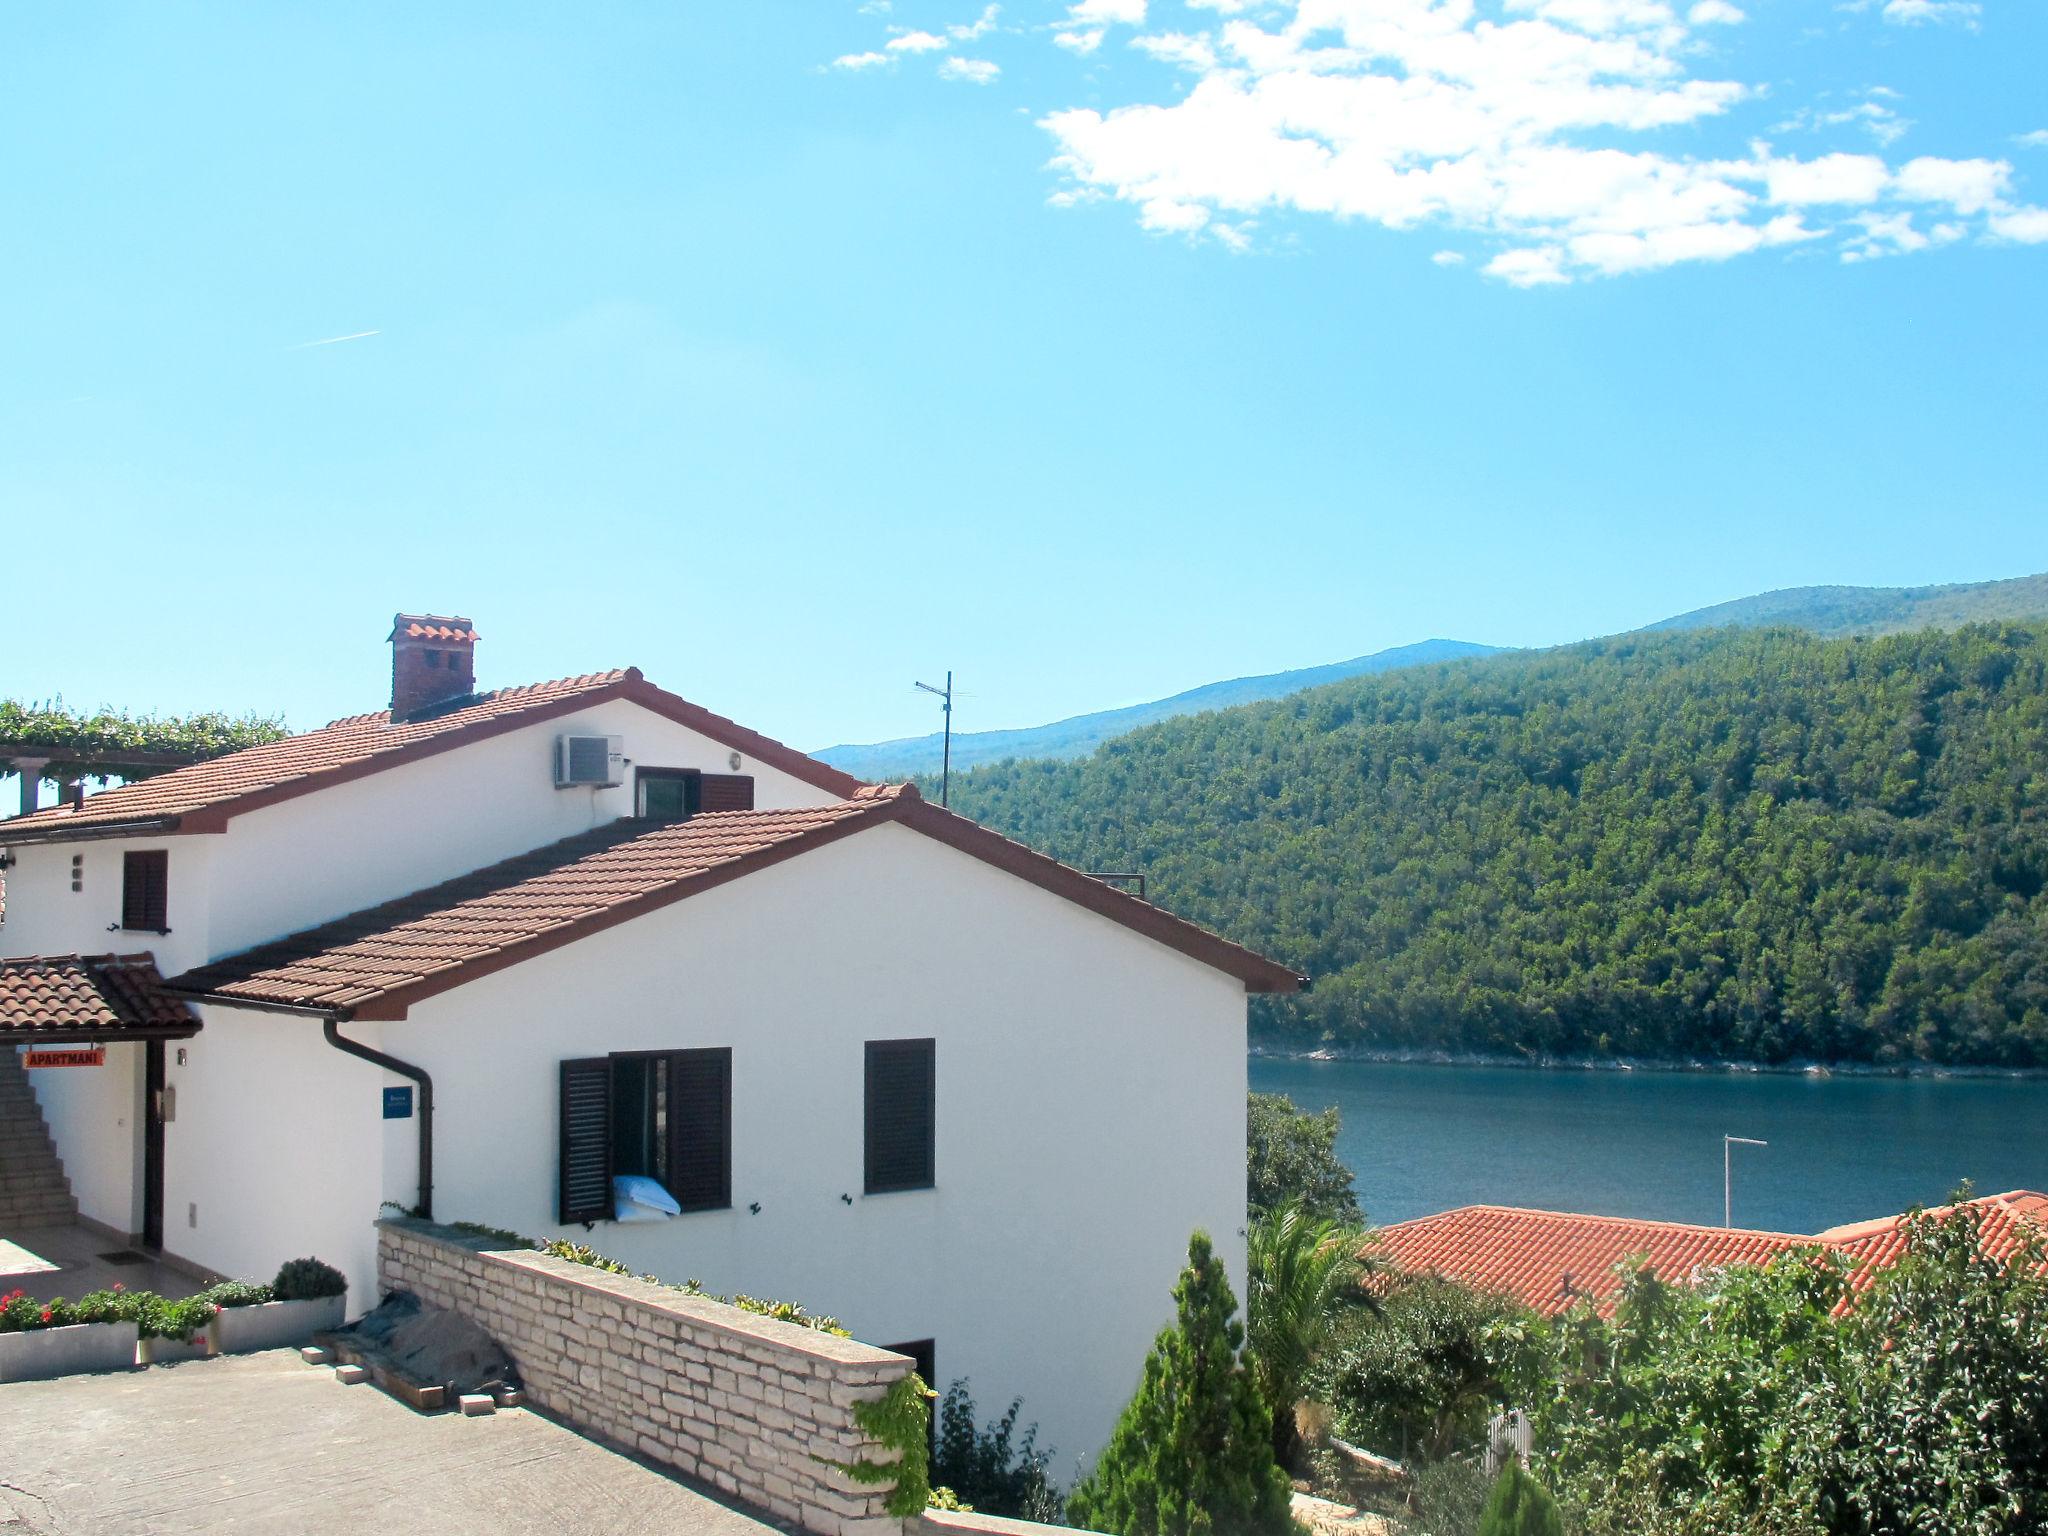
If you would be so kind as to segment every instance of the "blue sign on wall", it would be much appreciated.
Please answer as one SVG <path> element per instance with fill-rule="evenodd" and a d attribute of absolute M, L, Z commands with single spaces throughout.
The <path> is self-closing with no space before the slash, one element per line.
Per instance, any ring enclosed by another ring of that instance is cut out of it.
<path fill-rule="evenodd" d="M 383 1088 L 383 1119 L 407 1119 L 413 1116 L 413 1088 L 409 1086 L 388 1087 Z"/>

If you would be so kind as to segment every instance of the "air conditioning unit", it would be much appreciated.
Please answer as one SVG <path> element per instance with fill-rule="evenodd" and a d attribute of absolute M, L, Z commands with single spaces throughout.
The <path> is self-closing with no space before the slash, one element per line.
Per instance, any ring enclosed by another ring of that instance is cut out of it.
<path fill-rule="evenodd" d="M 555 787 L 615 787 L 623 782 L 620 766 L 624 763 L 623 738 L 615 735 L 565 735 L 558 736 L 556 744 Z"/>

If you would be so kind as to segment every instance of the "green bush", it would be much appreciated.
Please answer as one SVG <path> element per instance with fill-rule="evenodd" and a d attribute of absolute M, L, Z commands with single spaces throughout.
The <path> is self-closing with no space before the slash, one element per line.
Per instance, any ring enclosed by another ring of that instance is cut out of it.
<path fill-rule="evenodd" d="M 272 1287 L 265 1284 L 233 1280 L 220 1282 L 200 1293 L 201 1297 L 222 1309 L 261 1305 L 275 1300 Z"/>
<path fill-rule="evenodd" d="M 1079 1527 L 1120 1536 L 1288 1536 L 1293 1530 L 1288 1479 L 1273 1460 L 1270 1414 L 1250 1370 L 1239 1356 L 1245 1334 L 1227 1278 L 1206 1233 L 1198 1231 L 1190 1239 L 1188 1263 L 1175 1289 L 1176 1323 L 1160 1332 L 1144 1365 L 1142 1381 L 1091 1473 L 1077 1484 L 1068 1498 L 1068 1518 Z"/>
<path fill-rule="evenodd" d="M 1478 1522 L 1478 1536 L 1563 1536 L 1562 1518 L 1555 1500 L 1526 1470 L 1518 1459 L 1510 1458 L 1496 1483 Z"/>
<path fill-rule="evenodd" d="M 980 1427 L 966 1379 L 953 1381 L 940 1404 L 932 1477 L 975 1511 L 1048 1524 L 1059 1524 L 1063 1501 L 1059 1490 L 1047 1474 L 1054 1453 L 1036 1449 L 1036 1423 L 1025 1428 L 1020 1438 L 1017 1431 L 1022 1399 L 1014 1399 L 1000 1419 Z"/>
<path fill-rule="evenodd" d="M 339 1271 L 315 1257 L 288 1260 L 282 1265 L 271 1284 L 272 1297 L 279 1301 L 311 1300 L 344 1295 L 347 1289 L 346 1277 Z"/>

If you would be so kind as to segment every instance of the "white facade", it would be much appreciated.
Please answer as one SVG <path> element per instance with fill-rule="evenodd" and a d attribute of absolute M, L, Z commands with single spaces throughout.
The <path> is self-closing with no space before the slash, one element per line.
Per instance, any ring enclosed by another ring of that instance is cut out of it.
<path fill-rule="evenodd" d="M 576 1239 L 668 1279 L 799 1302 L 878 1344 L 935 1340 L 937 1386 L 966 1376 L 985 1418 L 1021 1394 L 1062 1479 L 1099 1448 L 1134 1387 L 1195 1227 L 1207 1228 L 1243 1294 L 1245 983 L 910 827 L 887 821 L 416 1003 L 401 1022 L 346 1022 L 345 1035 L 426 1069 L 435 1081 L 435 1216 Z M 638 764 L 731 772 L 730 748 L 617 700 L 235 817 L 224 834 L 24 847 L 10 878 L 0 954 L 152 950 L 167 976 L 628 814 L 630 790 L 555 790 L 546 763 L 558 733 L 620 734 Z M 374 1302 L 374 1219 L 381 1204 L 417 1198 L 417 1120 L 383 1118 L 382 1089 L 408 1082 L 328 1046 L 318 1017 L 205 1004 L 202 1033 L 167 1050 L 165 1249 L 221 1273 L 265 1279 L 282 1259 L 312 1252 L 350 1274 L 353 1310 Z M 731 1048 L 731 1207 L 657 1223 L 556 1226 L 559 1063 L 568 1058 L 699 1047 Z M 84 1214 L 126 1232 L 140 1228 L 141 1046 L 119 1046 L 104 1068 L 33 1074 Z M 936 1041 L 936 1187 L 868 1197 L 863 1192 L 863 1044 L 927 1037 Z M 106 933 L 118 908 L 122 849 L 170 848 L 169 935 Z M 758 808 L 828 804 L 827 792 L 750 759 Z M 72 854 L 84 853 L 84 892 L 69 892 Z"/>

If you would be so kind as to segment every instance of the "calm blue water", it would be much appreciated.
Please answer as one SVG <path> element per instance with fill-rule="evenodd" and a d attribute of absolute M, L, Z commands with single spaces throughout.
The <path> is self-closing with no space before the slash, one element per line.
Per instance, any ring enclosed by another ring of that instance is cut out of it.
<path fill-rule="evenodd" d="M 1769 1149 L 1735 1148 L 1734 1221 L 1741 1226 L 1804 1233 L 1937 1202 L 1966 1177 L 1984 1194 L 2020 1187 L 2048 1191 L 2048 1080 L 1910 1079 L 1418 1066 L 1253 1058 L 1249 1077 L 1254 1090 L 1285 1093 L 1306 1110 L 1336 1105 L 1344 1118 L 1338 1152 L 1354 1171 L 1361 1204 L 1373 1222 L 1392 1222 L 1476 1202 L 1714 1224 L 1722 1218 L 1722 1135 L 1767 1139 Z"/>

